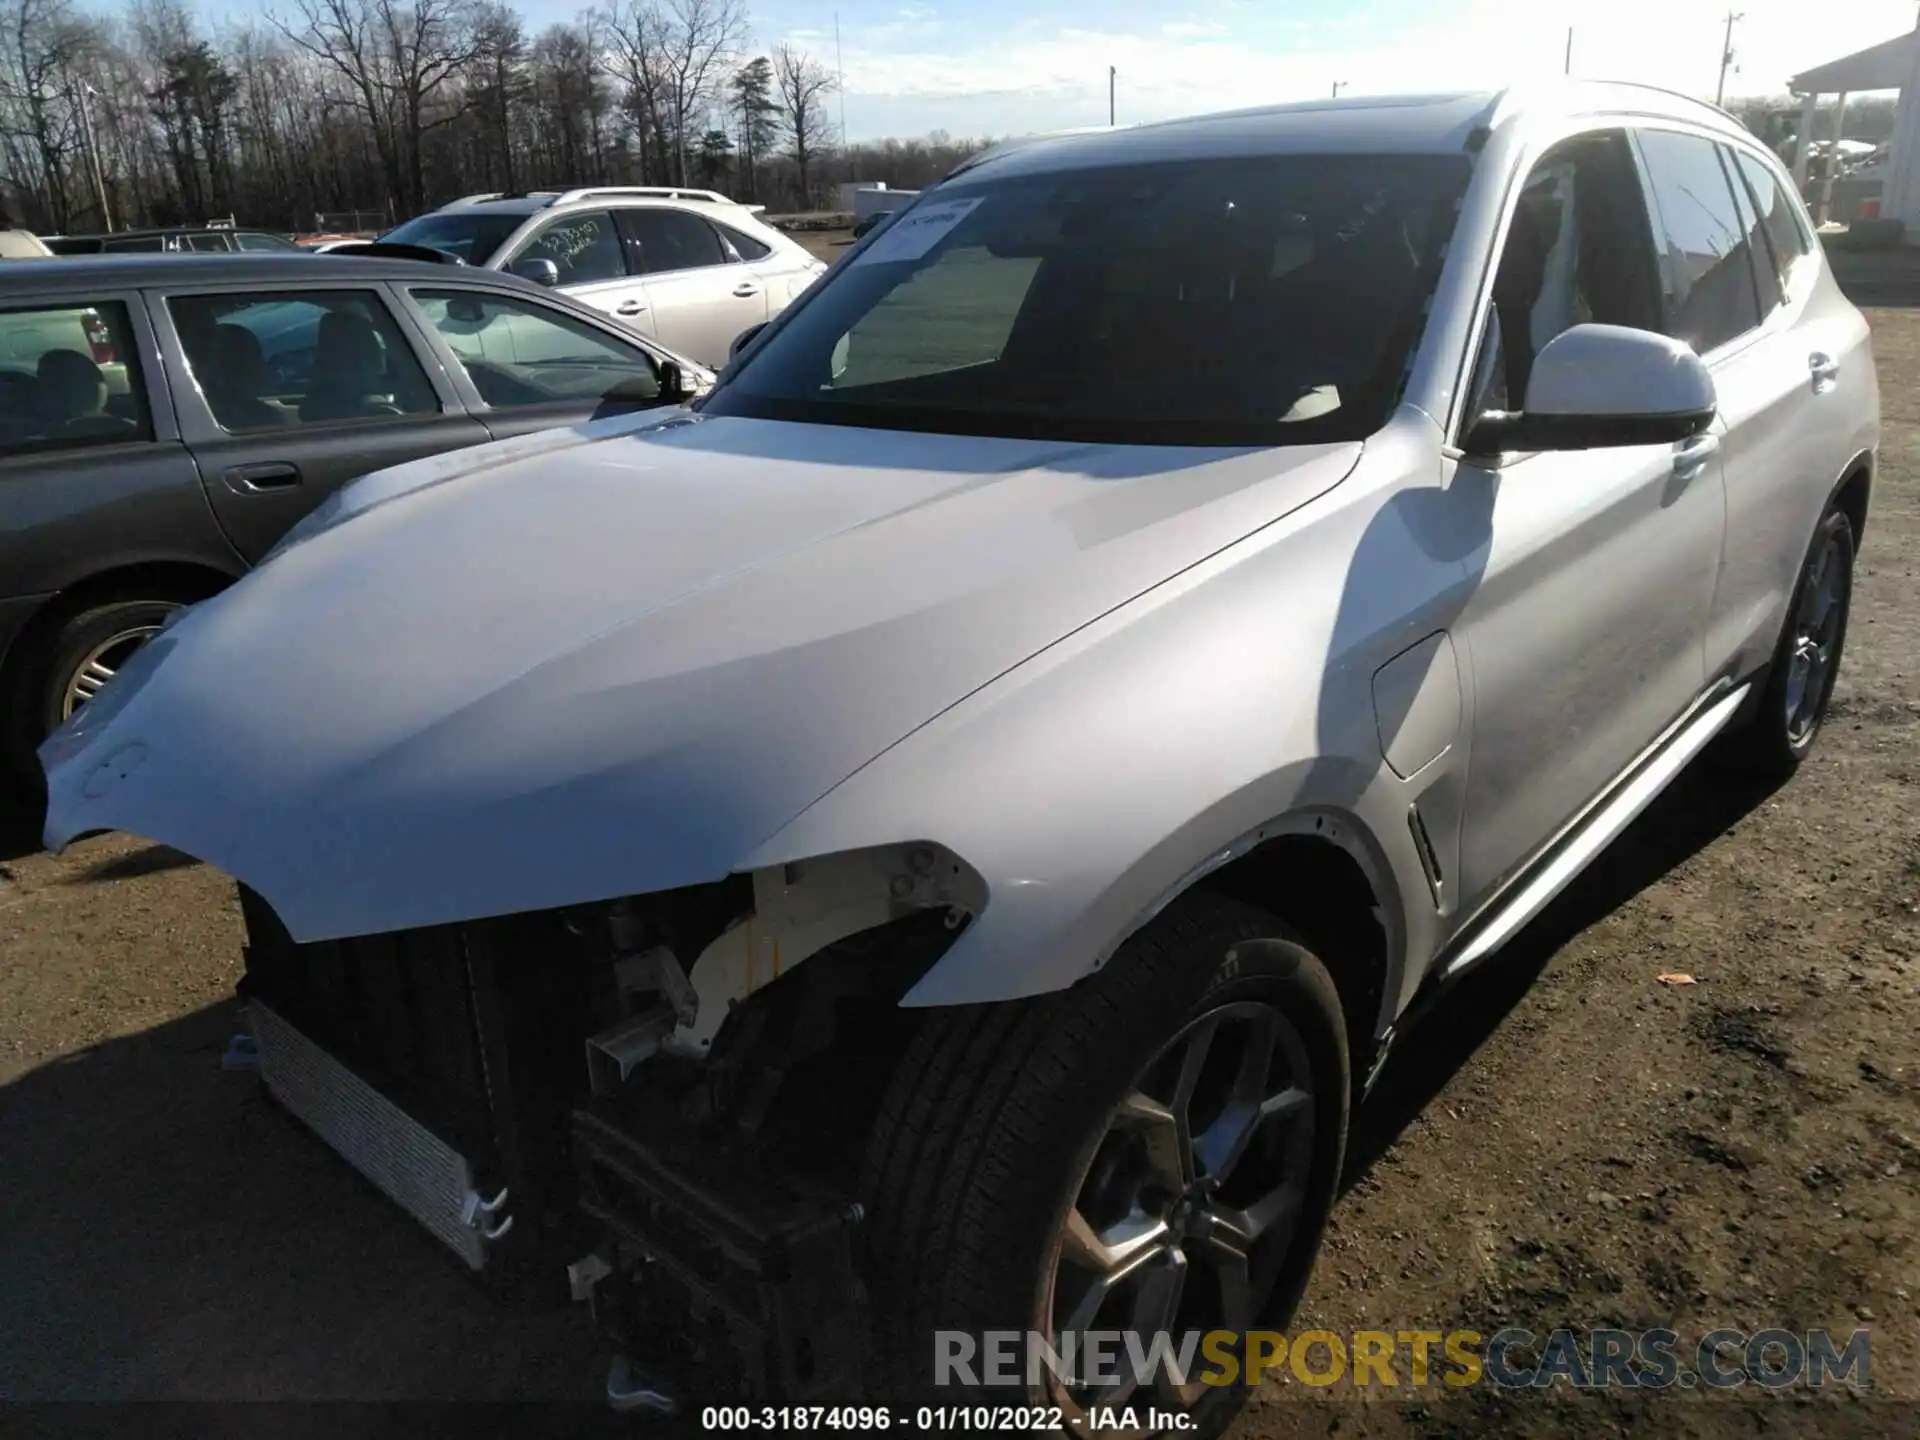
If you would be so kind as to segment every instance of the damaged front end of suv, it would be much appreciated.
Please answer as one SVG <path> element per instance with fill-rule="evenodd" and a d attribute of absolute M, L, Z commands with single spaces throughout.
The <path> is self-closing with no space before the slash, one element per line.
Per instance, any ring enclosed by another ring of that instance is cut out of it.
<path fill-rule="evenodd" d="M 264 1082 L 272 1094 L 503 1294 L 591 1300 L 597 1324 L 622 1362 L 608 1398 L 631 1407 L 665 1406 L 670 1392 L 623 1360 L 638 1355 L 659 1373 L 699 1377 L 705 1397 L 812 1399 L 861 1394 L 866 1316 L 856 1265 L 860 1148 L 912 1017 L 898 1002 L 984 904 L 980 878 L 938 845 L 914 843 L 784 865 L 662 894 L 349 939 L 296 944 L 259 894 L 241 887 L 248 942 L 242 992 Z"/>

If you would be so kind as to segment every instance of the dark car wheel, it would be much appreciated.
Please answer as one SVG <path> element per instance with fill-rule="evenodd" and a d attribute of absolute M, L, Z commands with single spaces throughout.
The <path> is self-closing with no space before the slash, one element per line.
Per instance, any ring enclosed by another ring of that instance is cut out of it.
<path fill-rule="evenodd" d="M 43 793 L 44 779 L 35 753 L 40 742 L 97 693 L 136 650 L 149 641 L 186 602 L 170 598 L 126 598 L 103 601 L 70 615 L 42 637 L 23 657 L 7 729 L 4 764 L 30 803 Z"/>
<path fill-rule="evenodd" d="M 1076 1432 L 1094 1406 L 1133 1404 L 1183 1412 L 1193 1433 L 1218 1434 L 1246 1400 L 1244 1384 L 1204 1384 L 1205 1356 L 1183 1377 L 1163 1370 L 1140 1384 L 1064 1384 L 1043 1368 L 999 1389 L 976 1351 L 974 1372 L 941 1368 L 937 1356 L 993 1330 L 1036 1333 L 1059 1354 L 1064 1333 L 1168 1331 L 1177 1349 L 1184 1335 L 1285 1324 L 1304 1289 L 1333 1200 L 1344 1152 L 1349 1103 L 1346 1024 L 1328 969 L 1269 915 L 1218 896 L 1185 896 L 1127 942 L 1104 969 L 1062 995 L 933 1013 L 893 1079 L 874 1133 L 863 1187 L 872 1218 L 870 1260 L 876 1295 L 876 1349 L 893 1399 L 952 1404 L 977 1399 L 1060 1409 Z"/>
<path fill-rule="evenodd" d="M 1767 674 L 1763 693 L 1752 716 L 1727 738 L 1721 756 L 1731 767 L 1767 778 L 1784 779 L 1792 774 L 1812 748 L 1826 716 L 1842 657 L 1849 615 L 1856 539 L 1848 515 L 1837 509 L 1828 509 L 1817 527 L 1788 605 L 1787 618 Z"/>

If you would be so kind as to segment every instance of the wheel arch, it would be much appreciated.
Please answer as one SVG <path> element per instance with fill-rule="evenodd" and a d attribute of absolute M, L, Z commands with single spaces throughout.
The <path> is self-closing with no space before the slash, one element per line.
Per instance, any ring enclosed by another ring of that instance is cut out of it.
<path fill-rule="evenodd" d="M 1390 984 L 1396 930 L 1376 879 L 1377 868 L 1361 859 L 1366 851 L 1350 829 L 1283 824 L 1283 828 L 1250 850 L 1202 877 L 1194 887 L 1229 896 L 1271 915 L 1299 933 L 1326 966 L 1335 983 L 1347 1024 L 1349 1050 L 1357 1077 L 1367 1074 L 1377 1037 L 1389 1021 L 1386 998 L 1398 990 Z"/>
<path fill-rule="evenodd" d="M 1390 1019 L 1410 948 L 1408 917 L 1403 907 L 1403 886 L 1385 844 L 1357 809 L 1296 798 L 1292 807 L 1228 838 L 1196 828 L 1184 836 L 1185 861 L 1172 868 L 1165 854 L 1147 859 L 1118 879 L 1059 938 L 1075 963 L 1055 969 L 1044 984 L 1015 991 L 1005 989 L 1006 972 L 972 978 L 967 936 L 938 960 L 903 1002 L 909 1007 L 987 1001 L 1068 988 L 1101 968 L 1133 936 L 1181 896 L 1198 889 L 1229 896 L 1268 913 L 1305 938 L 1334 975 L 1348 1021 L 1350 1049 L 1361 1074 Z M 997 899 L 991 876 L 984 919 L 992 920 Z M 1154 882 L 1147 874 L 1167 875 L 1173 869 L 1176 878 Z"/>
<path fill-rule="evenodd" d="M 9 691 L 37 645 L 71 617 L 95 605 L 117 598 L 177 598 L 191 603 L 206 599 L 235 582 L 240 576 L 203 562 L 162 558 L 127 564 L 89 574 L 56 590 L 23 623 L 0 659 L 0 691 Z"/>
<path fill-rule="evenodd" d="M 1870 450 L 1855 456 L 1844 470 L 1831 495 L 1830 505 L 1846 513 L 1853 530 L 1856 547 L 1862 541 L 1868 516 L 1875 457 Z"/>

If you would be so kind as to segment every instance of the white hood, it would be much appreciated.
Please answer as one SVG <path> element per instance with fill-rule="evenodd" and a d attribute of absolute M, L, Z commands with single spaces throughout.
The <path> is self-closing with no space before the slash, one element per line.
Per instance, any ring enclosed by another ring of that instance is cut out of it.
<path fill-rule="evenodd" d="M 173 624 L 41 752 L 49 773 L 48 844 L 106 828 L 146 834 L 221 867 L 262 892 L 298 940 L 366 933 L 577 903 L 716 879 L 825 792 L 942 710 L 1058 639 L 1336 484 L 1358 457 L 1358 444 L 1252 451 L 1087 446 L 688 417 L 560 431 L 368 476 L 311 518 L 254 574 Z"/>

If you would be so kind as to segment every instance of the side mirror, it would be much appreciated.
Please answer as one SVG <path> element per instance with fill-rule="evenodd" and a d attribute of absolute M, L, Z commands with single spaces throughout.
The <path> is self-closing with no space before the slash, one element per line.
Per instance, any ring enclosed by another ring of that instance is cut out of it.
<path fill-rule="evenodd" d="M 1466 453 L 1485 456 L 1508 451 L 1554 451 L 1677 443 L 1706 431 L 1716 414 L 1717 398 L 1711 373 L 1686 343 L 1644 330 L 1583 323 L 1553 338 L 1535 359 L 1522 412 L 1491 412 L 1477 419 L 1464 439 Z"/>
<path fill-rule="evenodd" d="M 737 334 L 730 343 L 728 355 L 729 364 L 769 323 L 763 321 L 749 326 Z"/>
<path fill-rule="evenodd" d="M 684 401 L 692 396 L 694 388 L 678 363 L 670 360 L 662 360 L 658 366 L 659 382 L 659 393 L 662 399 L 669 401 Z"/>
<path fill-rule="evenodd" d="M 557 265 L 554 261 L 543 258 L 527 258 L 512 262 L 509 272 L 545 287 L 556 287 L 560 278 Z"/>

